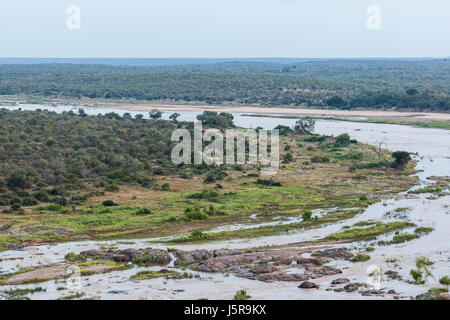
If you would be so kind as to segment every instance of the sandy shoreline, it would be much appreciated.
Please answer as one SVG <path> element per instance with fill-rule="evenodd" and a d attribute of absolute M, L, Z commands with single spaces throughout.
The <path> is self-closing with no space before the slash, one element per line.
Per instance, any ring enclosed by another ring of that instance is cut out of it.
<path fill-rule="evenodd" d="M 431 121 L 450 122 L 450 114 L 440 113 L 414 112 L 383 111 L 367 110 L 354 110 L 350 111 L 342 110 L 334 110 L 291 108 L 269 108 L 245 106 L 216 106 L 194 105 L 178 105 L 156 104 L 132 104 L 102 105 L 98 104 L 97 107 L 105 107 L 124 110 L 148 112 L 154 109 L 167 112 L 186 111 L 200 111 L 235 112 L 253 114 L 293 115 L 324 116 L 349 117 L 365 117 L 376 120 L 422 121 Z"/>

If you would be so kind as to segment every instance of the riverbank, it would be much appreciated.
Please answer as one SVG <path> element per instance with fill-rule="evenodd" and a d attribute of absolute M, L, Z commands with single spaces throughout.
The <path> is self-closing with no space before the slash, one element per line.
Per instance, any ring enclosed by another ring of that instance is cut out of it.
<path fill-rule="evenodd" d="M 64 98 L 58 99 L 50 99 L 13 96 L 2 96 L 0 99 L 0 105 L 38 104 L 51 106 L 66 105 L 123 110 L 147 113 L 155 109 L 165 112 L 178 112 L 182 111 L 191 112 L 197 112 L 210 111 L 236 113 L 245 113 L 261 115 L 312 116 L 347 118 L 365 118 L 371 120 L 421 122 L 446 122 L 450 123 L 450 113 L 425 112 L 407 111 L 383 110 L 350 110 L 307 108 L 302 107 L 294 108 L 290 106 L 280 107 L 266 107 L 247 105 L 238 105 L 234 104 L 226 105 L 210 105 L 198 103 L 192 103 L 182 102 L 176 103 L 164 101 L 141 101 L 97 99 L 87 99 L 89 98 L 75 99 Z"/>
<path fill-rule="evenodd" d="M 27 299 L 51 299 L 79 297 L 89 299 L 230 299 L 242 288 L 254 299 L 412 299 L 440 285 L 439 280 L 450 273 L 448 262 L 449 195 L 448 188 L 449 160 L 448 131 L 371 123 L 364 125 L 351 122 L 318 120 L 316 133 L 335 136 L 347 132 L 352 138 L 370 145 L 358 151 L 376 162 L 379 143 L 391 151 L 404 150 L 417 154 L 417 176 L 406 176 L 413 173 L 412 167 L 402 176 L 378 175 L 377 170 L 366 168 L 351 172 L 346 155 L 357 158 L 361 156 L 348 149 L 335 159 L 332 149 L 322 150 L 318 142 L 287 140 L 296 162 L 285 164 L 277 178 L 283 186 L 260 186 L 247 175 L 255 172 L 233 170 L 227 171 L 235 182 L 221 181 L 222 189 L 217 189 L 219 197 L 213 204 L 217 209 L 224 204 L 231 211 L 241 212 L 243 207 L 250 209 L 247 215 L 232 214 L 189 222 L 191 229 L 179 230 L 187 235 L 191 230 L 200 229 L 215 240 L 172 244 L 163 239 L 148 239 L 164 231 L 175 233 L 164 222 L 156 228 L 148 228 L 149 224 L 158 221 L 165 209 L 172 215 L 183 217 L 183 208 L 205 200 L 191 199 L 190 195 L 203 192 L 202 180 L 173 178 L 171 191 L 126 189 L 90 200 L 79 215 L 48 212 L 12 217 L 12 221 L 23 224 L 11 230 L 13 237 L 27 236 L 21 232 L 32 232 L 37 236 L 45 236 L 49 230 L 36 230 L 26 223 L 50 226 L 58 222 L 70 230 L 95 229 L 99 232 L 90 234 L 91 241 L 67 242 L 51 245 L 43 244 L 0 252 L 0 267 L 5 275 L 19 272 L 21 279 L 34 280 L 38 268 L 65 263 L 66 254 L 96 249 L 93 256 L 109 251 L 118 257 L 148 247 L 167 250 L 173 260 L 165 267 L 139 267 L 91 275 L 90 262 L 73 262 L 89 275 L 83 277 L 81 289 L 75 293 L 53 280 L 40 283 L 0 287 L 0 299 L 8 297 L 7 293 L 16 294 L 17 290 L 28 290 Z M 424 286 L 414 283 L 409 271 L 416 268 L 416 258 L 425 257 L 434 263 L 429 268 L 435 278 L 428 277 Z M 97 223 L 116 223 L 120 226 L 146 228 L 139 236 L 147 239 L 108 241 L 118 236 L 111 227 Z M 272 128 L 279 124 L 292 125 L 293 119 L 236 117 L 249 122 L 239 124 Z M 322 224 L 323 218 L 336 218 L 336 200 L 342 204 L 341 209 L 359 207 L 362 212 L 343 220 Z M 299 223 L 308 209 L 317 217 L 317 228 L 305 228 Z M 416 184 L 425 192 L 440 180 L 443 192 L 428 193 L 401 192 Z M 381 289 L 374 289 L 375 279 L 369 275 L 374 266 L 383 272 Z M 156 206 L 153 215 L 139 216 L 134 214 L 135 208 Z M 332 161 L 328 163 L 303 163 L 326 152 Z M 110 198 L 121 205 L 105 212 L 100 203 Z M 176 272 L 185 268 L 184 277 L 172 279 Z M 398 189 L 390 183 L 405 183 Z M 135 276 L 139 274 L 151 275 L 148 279 Z M 338 240 L 323 242 L 316 241 L 325 238 Z M 250 213 L 259 204 L 258 214 Z M 306 289 L 315 283 L 319 289 Z M 237 193 L 226 194 L 229 189 L 235 189 Z M 176 259 L 183 260 L 178 266 L 174 265 Z M 372 205 L 362 195 L 374 200 Z M 251 235 L 246 239 L 240 238 L 242 234 Z M 113 265 L 105 260 L 105 268 Z M 435 228 L 428 234 L 421 231 Z M 281 207 L 274 206 L 271 202 L 280 203 Z M 365 146 L 360 143 L 349 148 Z M 225 247 L 231 251 L 219 251 Z M 316 207 L 321 203 L 327 206 Z"/>

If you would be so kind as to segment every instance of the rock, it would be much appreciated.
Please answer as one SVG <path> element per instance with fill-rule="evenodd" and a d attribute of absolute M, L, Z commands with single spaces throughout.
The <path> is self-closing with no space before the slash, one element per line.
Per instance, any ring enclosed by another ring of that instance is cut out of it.
<path fill-rule="evenodd" d="M 344 248 L 334 248 L 332 249 L 328 249 L 314 252 L 313 255 L 318 256 L 316 255 L 335 259 L 343 259 L 348 260 L 352 258 L 353 254 L 346 249 Z"/>
<path fill-rule="evenodd" d="M 93 257 L 98 257 L 103 256 L 104 252 L 104 251 L 94 249 L 92 250 L 84 251 L 80 252 L 81 257 L 82 256 Z"/>
<path fill-rule="evenodd" d="M 336 285 L 349 283 L 350 281 L 349 279 L 345 278 L 338 278 L 340 279 L 336 279 L 331 282 L 332 285 Z"/>
<path fill-rule="evenodd" d="M 68 236 L 73 234 L 73 231 L 63 228 L 55 228 L 51 229 L 53 232 L 61 236 Z"/>
<path fill-rule="evenodd" d="M 8 230 L 11 226 L 12 225 L 3 225 L 1 226 L 0 227 L 0 232 L 3 232 Z"/>
<path fill-rule="evenodd" d="M 396 280 L 401 280 L 399 281 L 403 280 L 401 275 L 398 272 L 390 270 L 384 273 L 384 276 L 385 274 L 388 278 Z"/>
<path fill-rule="evenodd" d="M 170 264 L 171 258 L 167 251 L 159 249 L 147 248 L 138 250 L 134 249 L 114 250 L 90 250 L 81 252 L 80 255 L 82 256 L 107 260 L 112 260 L 116 262 L 132 262 L 137 264 L 148 265 L 165 265 Z"/>
<path fill-rule="evenodd" d="M 339 274 L 343 273 L 342 272 L 342 270 L 329 266 L 328 266 L 321 267 L 323 268 L 312 270 L 312 271 L 315 275 L 320 277 L 325 276 L 329 276 Z"/>
<path fill-rule="evenodd" d="M 351 283 L 347 285 L 344 288 L 344 290 L 347 292 L 352 292 L 357 291 L 359 287 L 358 286 L 358 285 L 354 283 Z"/>
<path fill-rule="evenodd" d="M 377 290 L 371 289 L 369 290 L 365 290 L 360 292 L 361 294 L 361 295 L 365 296 L 382 295 L 384 294 L 384 291 L 381 290 Z"/>
<path fill-rule="evenodd" d="M 280 273 L 282 274 L 278 274 L 277 280 L 280 281 L 289 281 L 287 282 L 294 281 L 306 281 L 310 279 L 311 278 L 307 275 L 301 274 L 290 274 Z"/>
<path fill-rule="evenodd" d="M 19 251 L 23 250 L 25 246 L 20 244 L 18 245 L 8 245 L 8 249 L 10 250 Z"/>
<path fill-rule="evenodd" d="M 393 295 L 397 294 L 395 290 L 389 290 L 388 293 L 389 294 Z"/>
<path fill-rule="evenodd" d="M 111 256 L 111 260 L 115 261 L 116 262 L 126 262 L 130 261 L 128 257 L 124 255 L 118 254 Z"/>
<path fill-rule="evenodd" d="M 268 264 L 261 264 L 251 269 L 250 272 L 255 273 L 253 274 L 258 274 L 269 273 L 273 272 L 277 269 L 276 268 Z"/>
<path fill-rule="evenodd" d="M 299 288 L 306 289 L 318 289 L 319 287 L 318 285 L 312 282 L 306 281 L 300 284 Z"/>
<path fill-rule="evenodd" d="M 310 264 L 313 265 L 320 266 L 324 263 L 318 259 L 314 258 L 300 258 L 298 259 L 297 260 L 297 264 L 300 265 Z"/>
<path fill-rule="evenodd" d="M 255 277 L 255 279 L 260 281 L 267 282 L 273 282 L 278 279 L 278 275 L 274 273 L 267 273 L 263 274 L 260 274 Z"/>
<path fill-rule="evenodd" d="M 205 261 L 201 263 L 196 266 L 194 266 L 194 269 L 201 272 L 216 272 L 223 271 L 226 267 L 227 269 L 228 265 L 217 259 L 213 259 L 211 260 Z"/>
<path fill-rule="evenodd" d="M 194 259 L 194 260 L 199 261 L 209 260 L 209 259 L 213 258 L 213 253 L 207 250 L 195 250 L 197 251 L 193 251 L 191 254 Z"/>

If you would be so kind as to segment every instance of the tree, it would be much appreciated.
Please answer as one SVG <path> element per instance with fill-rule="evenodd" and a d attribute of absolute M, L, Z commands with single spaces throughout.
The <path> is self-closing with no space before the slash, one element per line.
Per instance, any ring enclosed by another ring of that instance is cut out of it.
<path fill-rule="evenodd" d="M 27 188 L 28 184 L 28 182 L 25 171 L 21 169 L 16 169 L 18 170 L 14 170 L 11 174 L 7 176 L 6 181 L 8 187 L 13 190 L 18 189 L 23 189 Z"/>
<path fill-rule="evenodd" d="M 326 104 L 330 106 L 338 107 L 342 107 L 346 105 L 346 101 L 344 100 L 342 96 L 338 95 L 335 95 L 333 96 L 327 100 L 326 99 Z"/>
<path fill-rule="evenodd" d="M 162 115 L 162 112 L 158 111 L 160 110 L 155 109 L 153 110 L 149 113 L 149 117 L 154 120 L 156 120 L 161 119 Z"/>
<path fill-rule="evenodd" d="M 216 112 L 210 111 L 206 111 L 201 114 L 197 116 L 197 120 L 201 121 L 203 125 L 212 127 L 221 128 L 227 128 L 234 127 L 233 120 L 234 116 L 229 113 L 225 113 L 223 112 L 219 114 Z"/>
<path fill-rule="evenodd" d="M 394 167 L 398 169 L 403 169 L 407 164 L 412 159 L 409 152 L 403 151 L 397 151 L 391 154 L 394 159 Z"/>
<path fill-rule="evenodd" d="M 412 95 L 416 95 L 420 92 L 418 90 L 414 88 L 411 88 L 409 89 L 405 92 L 409 95 L 414 96 Z"/>
<path fill-rule="evenodd" d="M 290 127 L 282 125 L 278 125 L 278 126 L 273 129 L 275 129 L 279 130 L 279 135 L 281 136 L 285 136 L 291 133 L 292 131 L 292 129 Z"/>
<path fill-rule="evenodd" d="M 290 152 L 286 153 L 283 157 L 283 163 L 289 163 L 293 161 L 294 159 L 293 154 Z"/>
<path fill-rule="evenodd" d="M 174 113 L 170 115 L 169 118 L 171 120 L 176 123 L 177 122 L 177 118 L 182 115 L 178 114 L 180 113 Z"/>
<path fill-rule="evenodd" d="M 345 133 L 338 136 L 335 141 L 335 146 L 338 147 L 343 147 L 347 146 L 351 143 L 350 139 L 350 136 L 346 133 Z"/>
<path fill-rule="evenodd" d="M 314 130 L 316 121 L 312 119 L 298 119 L 293 129 L 297 134 L 312 134 Z"/>
<path fill-rule="evenodd" d="M 82 117 L 86 117 L 87 115 L 83 108 L 79 108 L 78 111 L 78 115 Z"/>

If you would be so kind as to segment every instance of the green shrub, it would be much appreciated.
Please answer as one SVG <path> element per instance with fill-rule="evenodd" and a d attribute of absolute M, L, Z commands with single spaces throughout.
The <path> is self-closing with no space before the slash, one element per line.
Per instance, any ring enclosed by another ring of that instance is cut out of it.
<path fill-rule="evenodd" d="M 364 262 L 370 260 L 370 256 L 368 255 L 358 254 L 354 256 L 353 256 L 350 261 L 353 262 Z"/>
<path fill-rule="evenodd" d="M 238 290 L 234 296 L 234 300 L 246 300 L 250 298 L 250 297 L 245 290 L 239 290 L 239 292 Z"/>
<path fill-rule="evenodd" d="M 118 206 L 118 204 L 117 204 L 112 200 L 106 200 L 102 202 L 102 205 L 106 207 Z"/>
<path fill-rule="evenodd" d="M 334 145 L 337 147 L 343 147 L 347 146 L 351 143 L 350 138 L 350 137 L 347 133 L 343 133 L 345 134 L 342 134 L 337 137 L 336 137 Z"/>
<path fill-rule="evenodd" d="M 118 192 L 120 190 L 119 186 L 118 186 L 114 184 L 111 184 L 105 187 L 105 189 L 106 192 Z"/>
<path fill-rule="evenodd" d="M 305 211 L 302 215 L 303 222 L 304 221 L 310 221 L 312 217 L 312 213 L 311 210 L 305 210 Z"/>
<path fill-rule="evenodd" d="M 327 156 L 320 156 L 316 155 L 311 158 L 311 162 L 314 163 L 326 163 L 330 162 L 330 158 Z"/>
<path fill-rule="evenodd" d="M 162 183 L 161 190 L 164 191 L 170 191 L 171 189 L 171 187 L 169 183 L 164 183 L 163 185 Z"/>
<path fill-rule="evenodd" d="M 439 283 L 440 281 L 440 284 L 446 285 L 450 285 L 450 278 L 449 276 L 445 276 L 441 278 L 440 277 Z"/>
<path fill-rule="evenodd" d="M 152 211 L 146 208 L 141 208 L 134 214 L 139 215 L 151 215 L 152 213 Z"/>

